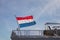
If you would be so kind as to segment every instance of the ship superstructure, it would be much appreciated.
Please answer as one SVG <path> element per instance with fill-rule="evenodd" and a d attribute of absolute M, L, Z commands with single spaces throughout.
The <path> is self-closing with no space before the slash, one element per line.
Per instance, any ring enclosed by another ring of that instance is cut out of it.
<path fill-rule="evenodd" d="M 59 26 L 60 28 L 60 23 L 45 23 L 45 30 L 13 30 L 12 29 L 11 40 L 60 40 L 60 31 Z"/>

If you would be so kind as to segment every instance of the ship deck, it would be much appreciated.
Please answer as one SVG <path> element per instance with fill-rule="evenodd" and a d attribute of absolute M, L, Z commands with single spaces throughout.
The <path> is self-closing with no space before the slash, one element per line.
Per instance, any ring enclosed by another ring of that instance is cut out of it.
<path fill-rule="evenodd" d="M 26 30 L 22 31 L 24 30 L 20 31 L 22 30 L 18 31 L 14 30 L 13 32 L 12 30 L 11 39 L 12 40 L 60 40 L 60 36 L 45 36 L 43 35 L 43 31 L 36 30 L 32 31 L 31 30 L 27 31 Z"/>

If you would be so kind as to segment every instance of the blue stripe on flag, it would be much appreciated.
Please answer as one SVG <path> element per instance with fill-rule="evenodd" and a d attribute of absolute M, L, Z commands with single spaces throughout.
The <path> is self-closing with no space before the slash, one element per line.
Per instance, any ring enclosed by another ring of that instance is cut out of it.
<path fill-rule="evenodd" d="M 19 24 L 20 28 L 25 27 L 31 26 L 36 24 L 36 22 L 35 21 L 27 23 Z"/>

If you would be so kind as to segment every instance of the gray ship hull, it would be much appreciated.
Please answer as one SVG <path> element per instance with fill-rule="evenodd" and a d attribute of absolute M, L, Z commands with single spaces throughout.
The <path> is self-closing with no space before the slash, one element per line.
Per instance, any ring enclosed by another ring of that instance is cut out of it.
<path fill-rule="evenodd" d="M 26 37 L 27 36 L 22 37 L 16 37 L 18 36 L 11 38 L 11 40 L 60 40 L 60 38 L 55 37 L 51 37 L 45 38 L 47 37 L 42 37 L 38 36 L 40 37 L 34 37 L 36 38 L 32 37 L 28 37 L 30 36 Z"/>

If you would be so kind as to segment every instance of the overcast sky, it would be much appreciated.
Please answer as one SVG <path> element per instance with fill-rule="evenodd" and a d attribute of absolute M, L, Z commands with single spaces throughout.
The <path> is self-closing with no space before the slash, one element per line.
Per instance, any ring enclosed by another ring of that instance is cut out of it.
<path fill-rule="evenodd" d="M 24 16 L 33 15 L 35 22 L 36 20 L 36 25 L 30 27 L 26 27 L 20 29 L 22 30 L 34 30 L 32 29 L 37 30 L 37 29 L 40 30 L 44 30 L 45 29 L 45 25 L 43 25 L 47 22 L 60 22 L 60 0 L 0 0 L 0 40 L 10 40 L 10 35 L 12 30 L 15 30 L 18 26 L 14 15 L 19 16 Z"/>

